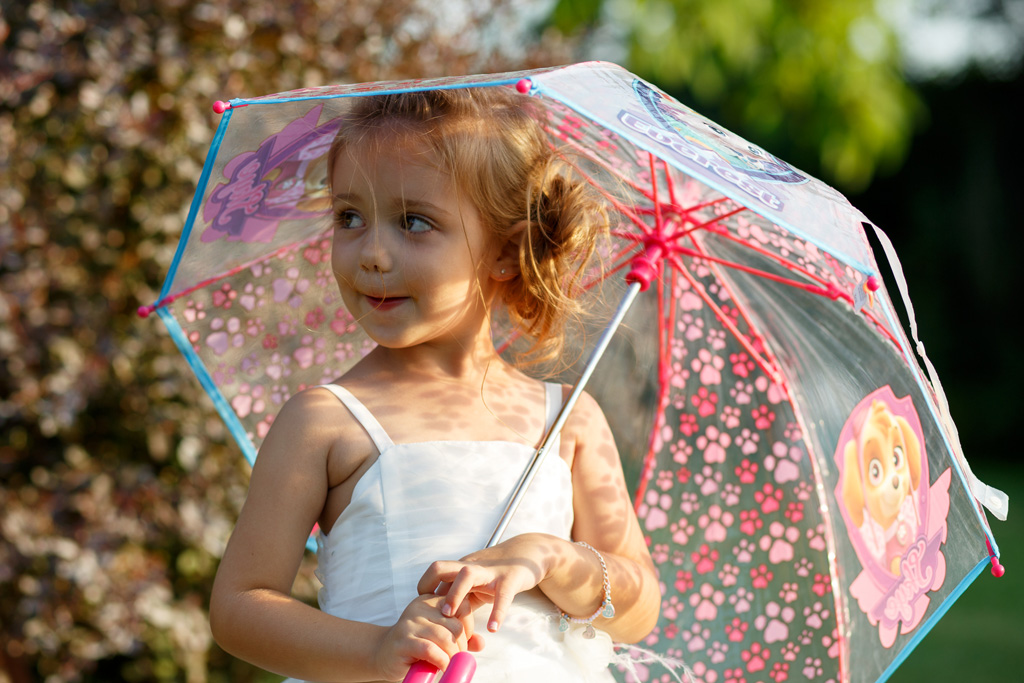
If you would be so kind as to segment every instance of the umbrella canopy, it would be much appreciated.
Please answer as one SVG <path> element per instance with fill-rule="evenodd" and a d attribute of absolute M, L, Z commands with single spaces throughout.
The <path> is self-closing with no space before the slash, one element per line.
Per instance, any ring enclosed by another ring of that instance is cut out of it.
<path fill-rule="evenodd" d="M 891 256 L 914 339 L 907 338 L 880 277 L 867 234 L 878 230 L 838 192 L 715 124 L 627 71 L 611 64 L 590 63 L 555 69 L 462 78 L 325 87 L 216 104 L 222 118 L 173 264 L 157 302 L 143 312 L 158 312 L 251 462 L 280 405 L 298 390 L 337 378 L 372 347 L 341 302 L 330 267 L 330 225 L 325 153 L 354 97 L 435 88 L 516 87 L 533 101 L 553 144 L 575 163 L 606 196 L 614 227 L 587 289 L 596 302 L 615 301 L 630 280 L 644 288 L 587 386 L 607 412 L 635 490 L 635 504 L 663 582 L 662 617 L 645 645 L 688 662 L 700 681 L 883 681 L 963 590 L 990 563 L 998 574 L 997 550 L 981 504 L 1005 517 L 1006 497 L 976 481 L 965 460 L 940 387 L 915 336 L 912 311 L 895 255 Z M 493 333 L 499 346 L 514 352 L 518 331 L 498 319 Z M 664 672 L 638 666 L 640 680 L 664 680 Z M 596 333 L 586 327 L 576 335 L 581 353 Z"/>

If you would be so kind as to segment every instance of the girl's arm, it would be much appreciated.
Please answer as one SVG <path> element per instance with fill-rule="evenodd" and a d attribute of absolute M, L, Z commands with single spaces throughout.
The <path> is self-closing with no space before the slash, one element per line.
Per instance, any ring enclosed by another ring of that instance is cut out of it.
<path fill-rule="evenodd" d="M 603 555 L 608 571 L 615 614 L 612 619 L 598 618 L 594 624 L 620 642 L 637 642 L 655 627 L 661 602 L 659 582 L 625 485 L 621 464 L 607 421 L 594 399 L 584 392 L 562 431 L 563 455 L 571 458 L 574 516 L 573 539 L 589 543 Z M 561 610 L 574 617 L 590 617 L 603 601 L 602 571 L 595 553 L 584 547 L 547 534 L 524 534 L 469 555 L 458 562 L 434 562 L 419 584 L 420 592 L 432 590 L 439 584 L 447 585 L 446 608 L 458 607 L 469 593 L 495 603 L 487 629 L 496 631 L 515 595 L 537 585 Z"/>
<path fill-rule="evenodd" d="M 328 470 L 343 480 L 356 471 L 367 453 L 355 447 L 341 453 L 346 444 L 363 444 L 367 439 L 363 431 L 325 390 L 311 390 L 294 396 L 281 411 L 264 441 L 252 473 L 248 495 L 218 570 L 211 596 L 210 621 L 215 641 L 228 652 L 268 670 L 305 679 L 325 681 L 399 680 L 412 662 L 421 658 L 443 669 L 451 655 L 464 648 L 472 627 L 463 613 L 449 620 L 439 617 L 439 600 L 425 595 L 412 603 L 397 625 L 391 628 L 338 619 L 290 596 L 309 531 L 320 516 L 331 484 Z"/>

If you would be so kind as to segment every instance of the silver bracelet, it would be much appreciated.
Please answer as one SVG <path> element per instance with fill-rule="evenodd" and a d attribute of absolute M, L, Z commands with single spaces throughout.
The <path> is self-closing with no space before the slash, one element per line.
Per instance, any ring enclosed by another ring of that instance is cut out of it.
<path fill-rule="evenodd" d="M 596 633 L 592 622 L 600 616 L 610 619 L 616 614 L 612 603 L 609 577 L 605 561 L 600 552 L 586 542 L 577 540 L 576 544 L 586 548 L 593 552 L 599 560 L 602 572 L 603 590 L 604 597 L 602 603 L 592 615 L 586 618 L 578 618 L 570 616 L 564 612 L 560 612 L 559 631 L 566 632 L 569 628 L 570 622 L 587 625 L 582 637 L 589 639 L 595 638 Z"/>

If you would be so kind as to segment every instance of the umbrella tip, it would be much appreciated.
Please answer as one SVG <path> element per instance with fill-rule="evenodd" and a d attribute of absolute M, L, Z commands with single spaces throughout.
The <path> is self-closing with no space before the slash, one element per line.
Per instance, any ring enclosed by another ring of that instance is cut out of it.
<path fill-rule="evenodd" d="M 519 93 L 524 94 L 528 94 L 532 87 L 532 81 L 528 78 L 523 78 L 516 83 L 516 89 Z"/>
<path fill-rule="evenodd" d="M 230 103 L 218 100 L 219 101 L 214 102 L 212 106 L 213 111 L 218 114 L 222 114 L 231 107 Z"/>
<path fill-rule="evenodd" d="M 880 285 L 876 276 L 872 275 L 867 278 L 866 286 L 869 291 L 874 292 L 879 289 Z"/>
<path fill-rule="evenodd" d="M 147 318 L 151 313 L 155 311 L 155 305 L 146 305 L 138 307 L 137 312 L 138 316 L 142 318 Z"/>
<path fill-rule="evenodd" d="M 999 561 L 997 557 L 993 556 L 991 559 L 992 569 L 991 567 L 991 572 L 994 577 L 999 578 L 1003 576 L 1005 572 L 1005 568 Z"/>

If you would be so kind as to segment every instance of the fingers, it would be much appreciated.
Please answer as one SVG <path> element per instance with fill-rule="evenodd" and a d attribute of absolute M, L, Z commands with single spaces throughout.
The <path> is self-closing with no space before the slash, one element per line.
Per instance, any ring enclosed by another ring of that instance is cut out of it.
<path fill-rule="evenodd" d="M 438 588 L 445 584 L 450 584 L 452 580 L 464 564 L 460 562 L 450 561 L 435 561 L 429 566 L 420 579 L 417 585 L 418 594 L 434 593 L 439 595 L 444 593 L 438 592 Z"/>
<path fill-rule="evenodd" d="M 440 669 L 445 669 L 448 665 L 450 658 L 460 651 L 479 650 L 482 646 L 482 640 L 473 634 L 473 619 L 470 613 L 449 617 L 442 616 L 440 610 L 443 597 L 428 594 L 419 596 L 408 606 L 399 620 L 389 631 L 383 642 L 377 658 L 385 671 L 390 666 L 410 666 L 414 661 L 422 660 Z"/>
<path fill-rule="evenodd" d="M 487 629 L 492 633 L 497 631 L 501 626 L 515 596 L 514 592 L 507 590 L 500 590 L 495 593 L 493 601 L 493 606 L 488 620 Z"/>

